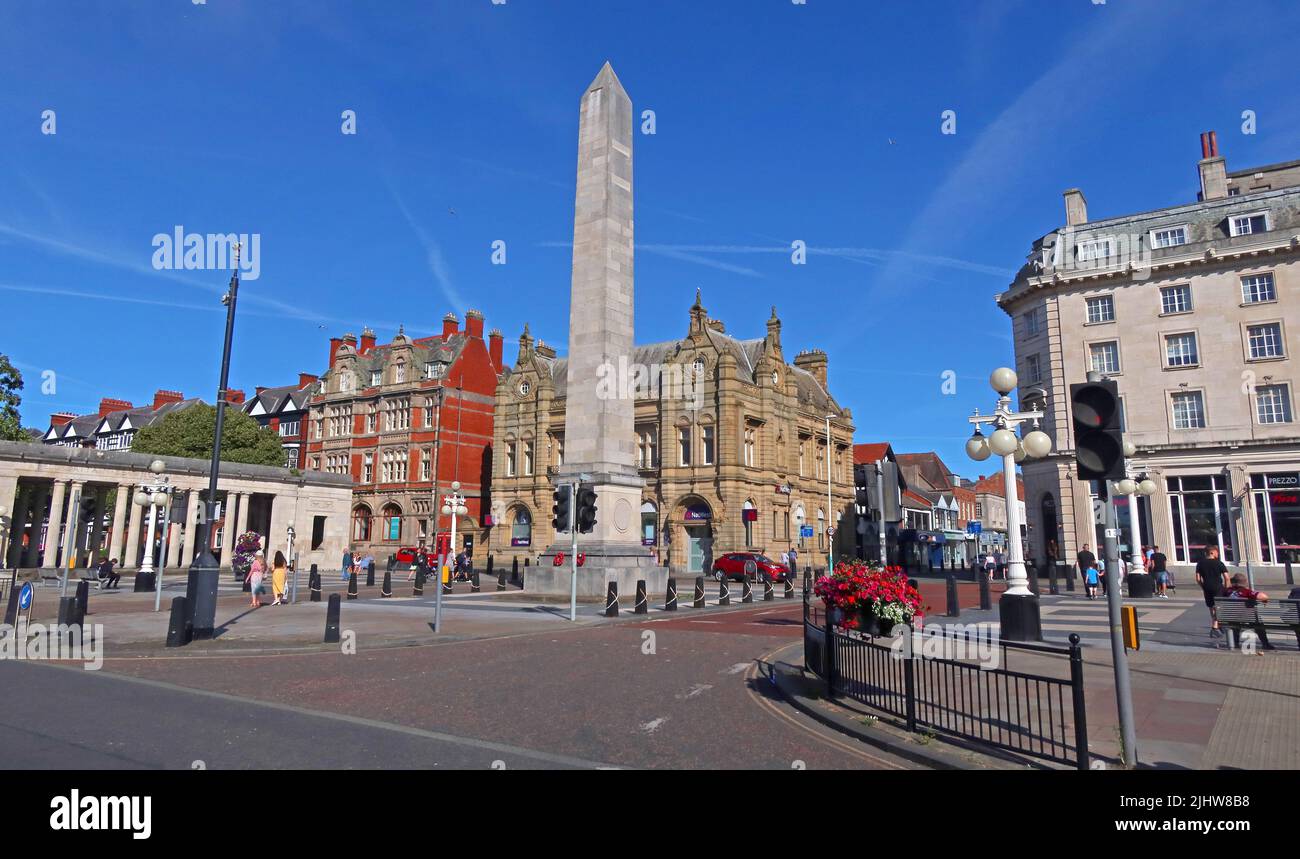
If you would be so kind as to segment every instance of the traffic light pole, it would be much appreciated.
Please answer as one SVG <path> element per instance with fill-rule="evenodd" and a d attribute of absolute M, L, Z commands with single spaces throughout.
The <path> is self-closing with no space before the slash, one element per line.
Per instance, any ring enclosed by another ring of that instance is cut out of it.
<path fill-rule="evenodd" d="M 1124 762 L 1129 768 L 1137 765 L 1137 752 L 1130 679 L 1121 620 L 1122 581 L 1117 539 L 1118 531 L 1116 515 L 1108 480 L 1097 480 L 1099 498 L 1103 503 L 1104 535 L 1103 544 L 1107 581 L 1107 605 L 1116 689 L 1116 695 Z"/>
<path fill-rule="evenodd" d="M 569 618 L 571 622 L 576 622 L 576 600 L 578 563 L 577 558 L 578 550 L 577 507 L 578 483 L 574 482 L 570 484 L 569 525 L 571 536 L 571 575 L 570 614 Z"/>

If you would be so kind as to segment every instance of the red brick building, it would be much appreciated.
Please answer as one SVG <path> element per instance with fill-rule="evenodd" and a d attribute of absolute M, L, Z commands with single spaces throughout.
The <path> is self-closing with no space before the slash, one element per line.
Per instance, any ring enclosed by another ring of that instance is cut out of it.
<path fill-rule="evenodd" d="M 502 369 L 502 334 L 494 329 L 485 340 L 483 314 L 471 309 L 461 330 L 455 313 L 445 315 L 441 334 L 412 340 L 401 331 L 388 343 L 380 346 L 373 331 L 330 339 L 329 364 L 310 400 L 305 468 L 352 476 L 355 489 L 349 537 L 354 548 L 382 560 L 402 546 L 435 545 L 435 535 L 450 532 L 450 516 L 435 515 L 454 480 L 460 482 L 468 513 L 457 522 L 458 542 L 463 533 L 469 546 L 483 546 L 487 535 L 492 461 L 493 413 L 497 381 Z"/>

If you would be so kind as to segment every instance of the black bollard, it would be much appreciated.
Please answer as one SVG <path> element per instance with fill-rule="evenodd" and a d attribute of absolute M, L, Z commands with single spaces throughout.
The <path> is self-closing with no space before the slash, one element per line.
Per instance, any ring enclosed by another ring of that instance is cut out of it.
<path fill-rule="evenodd" d="M 793 599 L 795 592 L 793 583 L 789 577 L 786 577 L 784 584 L 784 595 L 785 599 Z"/>
<path fill-rule="evenodd" d="M 763 577 L 764 594 L 763 599 L 765 601 L 770 601 L 774 600 L 774 590 L 770 575 L 764 572 Z"/>
<path fill-rule="evenodd" d="M 366 586 L 374 586 L 375 582 L 375 562 L 372 560 L 367 563 L 367 575 Z"/>
<path fill-rule="evenodd" d="M 742 591 L 742 603 L 753 603 L 753 597 L 751 580 L 750 575 L 746 574 L 743 576 Z"/>
<path fill-rule="evenodd" d="M 78 618 L 78 606 L 76 597 L 63 597 L 59 599 L 57 622 L 59 626 L 66 626 L 71 627 L 80 625 Z"/>
<path fill-rule="evenodd" d="M 720 581 L 719 590 L 719 596 L 718 605 L 722 606 L 726 606 L 730 605 L 729 583 L 729 578 L 725 573 Z"/>
<path fill-rule="evenodd" d="M 489 579 L 492 578 L 494 570 L 494 558 L 490 553 L 487 557 L 486 570 L 486 575 Z"/>
<path fill-rule="evenodd" d="M 1031 560 L 1026 566 L 1029 583 L 1029 588 L 1031 593 L 1036 596 L 1040 594 L 1039 583 L 1039 575 L 1037 567 Z"/>
<path fill-rule="evenodd" d="M 956 576 L 952 573 L 948 573 L 945 578 L 947 608 L 946 617 L 960 617 L 960 608 Z"/>
<path fill-rule="evenodd" d="M 1075 592 L 1075 584 L 1074 569 L 1073 565 L 1067 565 L 1066 568 L 1066 576 L 1065 574 L 1067 592 Z"/>
<path fill-rule="evenodd" d="M 347 588 L 347 600 L 356 600 L 358 596 L 358 581 L 359 575 L 354 575 L 349 577 Z"/>
<path fill-rule="evenodd" d="M 82 580 L 77 585 L 75 597 L 77 602 L 79 617 L 83 619 L 88 613 L 88 603 L 89 581 Z"/>
<path fill-rule="evenodd" d="M 695 580 L 694 594 L 693 599 L 693 607 L 698 608 L 702 608 L 706 606 L 704 583 L 704 576 L 698 576 Z"/>
<path fill-rule="evenodd" d="M 322 586 L 317 564 L 310 565 L 309 580 L 310 602 L 319 602 L 321 598 L 321 592 Z"/>
<path fill-rule="evenodd" d="M 980 609 L 986 611 L 991 610 L 991 604 L 990 583 L 987 575 L 981 575 L 979 578 L 979 589 Z"/>
<path fill-rule="evenodd" d="M 678 607 L 677 586 L 676 579 L 671 577 L 667 579 L 667 586 L 665 606 L 665 611 L 676 611 Z"/>
<path fill-rule="evenodd" d="M 636 594 L 634 608 L 634 614 L 648 614 L 648 600 L 646 582 L 645 580 L 638 580 L 636 586 Z"/>
<path fill-rule="evenodd" d="M 1287 559 L 1285 562 L 1285 580 L 1287 585 L 1294 585 L 1294 580 L 1291 560 Z"/>
<path fill-rule="evenodd" d="M 152 574 L 145 572 L 138 572 L 134 579 L 133 592 L 148 592 L 154 589 L 155 582 Z"/>
<path fill-rule="evenodd" d="M 166 647 L 179 647 L 188 644 L 191 639 L 191 630 L 189 618 L 189 602 L 187 598 L 179 596 L 172 599 L 168 631 L 166 642 Z"/>
<path fill-rule="evenodd" d="M 395 570 L 397 561 L 396 560 L 396 555 L 390 554 L 387 561 L 386 570 L 389 572 Z"/>
<path fill-rule="evenodd" d="M 474 571 L 471 575 L 471 592 L 476 593 L 481 592 L 480 577 L 479 571 Z"/>
<path fill-rule="evenodd" d="M 507 583 L 506 574 L 503 569 L 499 574 L 496 590 L 499 592 L 507 590 Z"/>
<path fill-rule="evenodd" d="M 423 595 L 425 580 L 424 569 L 423 565 L 417 566 L 414 580 L 413 595 L 419 597 Z"/>
<path fill-rule="evenodd" d="M 1059 595 L 1058 566 L 1055 562 L 1049 562 L 1049 594 L 1054 595 Z"/>
<path fill-rule="evenodd" d="M 381 598 L 392 598 L 392 570 L 390 569 L 385 571 L 385 575 L 381 589 Z"/>
<path fill-rule="evenodd" d="M 341 601 L 339 593 L 332 593 L 329 598 L 328 603 L 324 639 L 324 643 L 336 643 L 340 641 L 340 619 Z"/>
<path fill-rule="evenodd" d="M 605 617 L 617 617 L 619 612 L 618 599 L 618 589 L 617 582 L 613 581 L 608 583 L 605 613 Z"/>
<path fill-rule="evenodd" d="M 512 559 L 512 569 L 510 577 L 510 582 L 513 584 L 519 580 L 519 558 L 517 556 Z"/>

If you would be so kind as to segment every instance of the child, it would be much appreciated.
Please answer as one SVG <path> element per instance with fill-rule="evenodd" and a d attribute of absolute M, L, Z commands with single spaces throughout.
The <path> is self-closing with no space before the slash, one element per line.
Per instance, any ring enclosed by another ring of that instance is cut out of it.
<path fill-rule="evenodd" d="M 1099 574 L 1098 569 L 1094 566 L 1089 566 L 1085 573 L 1086 592 L 1088 600 L 1095 600 L 1097 595 L 1096 592 L 1099 582 Z"/>

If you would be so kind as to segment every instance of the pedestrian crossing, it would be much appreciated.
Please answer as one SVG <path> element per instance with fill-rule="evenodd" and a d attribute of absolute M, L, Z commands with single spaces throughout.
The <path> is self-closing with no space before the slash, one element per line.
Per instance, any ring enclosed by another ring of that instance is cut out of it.
<path fill-rule="evenodd" d="M 1045 639 L 1066 641 L 1071 633 L 1078 634 L 1085 644 L 1109 643 L 1110 632 L 1108 603 L 1100 593 L 1095 600 L 1089 600 L 1081 594 L 1052 596 L 1044 595 L 1040 597 L 1040 611 L 1041 627 Z M 1125 598 L 1122 603 L 1136 608 L 1139 635 L 1145 640 L 1157 635 L 1182 619 L 1189 611 L 1204 610 L 1203 599 L 1198 596 L 1132 599 Z"/>

